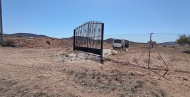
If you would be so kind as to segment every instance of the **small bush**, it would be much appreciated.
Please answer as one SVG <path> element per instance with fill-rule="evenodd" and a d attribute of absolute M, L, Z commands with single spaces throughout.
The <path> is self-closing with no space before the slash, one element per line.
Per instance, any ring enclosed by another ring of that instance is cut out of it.
<path fill-rule="evenodd" d="M 159 56 L 156 57 L 158 58 L 156 59 L 161 60 L 161 57 Z"/>
<path fill-rule="evenodd" d="M 13 40 L 9 38 L 4 38 L 3 43 L 4 41 L 3 46 L 14 47 L 15 45 L 15 44 L 14 40 Z"/>
<path fill-rule="evenodd" d="M 133 63 L 138 63 L 138 59 L 134 57 L 133 59 Z"/>
<path fill-rule="evenodd" d="M 65 57 L 69 57 L 69 55 L 67 54 L 65 54 Z"/>
<path fill-rule="evenodd" d="M 169 48 L 176 48 L 176 46 L 169 46 Z"/>
<path fill-rule="evenodd" d="M 184 50 L 186 51 L 181 51 L 184 53 L 190 54 L 190 50 Z"/>
<path fill-rule="evenodd" d="M 177 69 L 176 68 L 175 72 L 188 73 L 190 74 L 190 71 L 183 70 Z"/>
<path fill-rule="evenodd" d="M 108 55 L 108 52 L 106 52 L 105 55 Z"/>
<path fill-rule="evenodd" d="M 171 56 L 169 57 L 171 62 L 180 61 L 181 61 L 181 58 L 179 57 L 173 56 Z"/>
<path fill-rule="evenodd" d="M 179 35 L 179 39 L 177 39 L 177 43 L 181 45 L 182 46 L 186 44 L 188 44 L 190 47 L 190 36 L 183 34 L 185 35 Z"/>
<path fill-rule="evenodd" d="M 85 60 L 88 60 L 88 57 L 85 57 Z"/>
<path fill-rule="evenodd" d="M 46 43 L 50 45 L 50 41 L 47 40 Z"/>
<path fill-rule="evenodd" d="M 79 51 L 75 51 L 76 57 L 78 57 L 80 52 Z"/>
<path fill-rule="evenodd" d="M 145 63 L 149 63 L 149 59 L 145 59 L 143 60 Z M 153 63 L 151 61 L 150 59 L 150 63 Z"/>
<path fill-rule="evenodd" d="M 111 50 L 111 55 L 116 55 L 116 53 L 112 51 Z"/>

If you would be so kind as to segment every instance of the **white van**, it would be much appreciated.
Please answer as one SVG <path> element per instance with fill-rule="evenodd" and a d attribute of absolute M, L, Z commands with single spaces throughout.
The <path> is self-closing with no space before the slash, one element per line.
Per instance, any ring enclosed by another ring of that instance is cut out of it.
<path fill-rule="evenodd" d="M 118 49 L 116 48 L 125 49 L 129 47 L 129 42 L 125 43 L 127 42 L 123 39 L 114 39 L 113 42 L 112 47 L 113 45 L 113 49 Z"/>

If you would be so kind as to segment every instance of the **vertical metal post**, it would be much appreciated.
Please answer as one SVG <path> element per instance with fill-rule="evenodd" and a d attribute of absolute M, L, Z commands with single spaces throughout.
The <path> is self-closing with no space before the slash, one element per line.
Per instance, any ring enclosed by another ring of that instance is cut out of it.
<path fill-rule="evenodd" d="M 90 41 L 90 45 L 89 43 L 90 47 L 89 48 L 92 48 L 92 29 L 93 31 L 92 26 L 92 22 L 90 22 L 90 35 L 89 33 L 90 37 L 89 35 L 90 39 L 89 37 Z M 93 49 L 91 49 L 91 50 L 92 50 Z"/>
<path fill-rule="evenodd" d="M 89 24 L 88 22 L 88 26 L 87 37 L 87 48 L 89 48 Z"/>
<path fill-rule="evenodd" d="M 78 31 L 79 35 L 79 47 L 81 47 L 81 27 L 79 27 L 79 33 Z"/>
<path fill-rule="evenodd" d="M 95 25 L 95 22 L 93 22 L 92 29 L 92 47 L 94 50 L 95 46 L 94 48 L 95 45 L 94 44 L 94 38 L 95 30 L 94 32 L 95 27 L 94 29 Z"/>
<path fill-rule="evenodd" d="M 104 34 L 104 23 L 102 23 L 102 27 L 101 36 L 101 57 L 100 55 L 101 60 L 101 64 L 103 64 L 103 40 L 104 36 L 103 38 Z"/>
<path fill-rule="evenodd" d="M 0 45 L 3 45 L 3 30 L 2 17 L 2 4 L 1 0 L 0 1 L 0 12 L 1 10 L 0 15 Z"/>
<path fill-rule="evenodd" d="M 95 45 L 95 49 L 97 49 L 97 37 L 96 37 L 98 32 L 97 25 L 95 27 L 96 30 L 94 35 Z"/>
<path fill-rule="evenodd" d="M 150 37 L 149 46 L 149 56 L 148 65 L 148 69 L 150 69 L 150 56 L 151 50 L 152 38 L 152 34 L 154 33 L 150 33 Z"/>
<path fill-rule="evenodd" d="M 76 46 L 75 43 L 76 45 L 75 41 L 76 43 L 75 38 L 75 32 L 76 34 L 75 30 L 76 29 L 74 29 L 73 42 L 73 51 L 77 49 L 75 49 Z"/>

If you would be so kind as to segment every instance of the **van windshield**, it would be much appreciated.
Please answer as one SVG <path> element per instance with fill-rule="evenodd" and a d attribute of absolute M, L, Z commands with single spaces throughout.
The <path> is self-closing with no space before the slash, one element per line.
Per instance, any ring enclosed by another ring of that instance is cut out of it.
<path fill-rule="evenodd" d="M 114 40 L 114 43 L 121 43 L 121 40 Z"/>

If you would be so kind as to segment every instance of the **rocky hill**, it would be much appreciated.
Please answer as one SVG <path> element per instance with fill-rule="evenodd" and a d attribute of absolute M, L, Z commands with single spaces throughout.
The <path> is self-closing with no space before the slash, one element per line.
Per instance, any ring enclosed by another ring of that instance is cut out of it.
<path fill-rule="evenodd" d="M 40 38 L 38 37 L 45 38 L 49 38 L 49 37 L 45 35 L 41 35 L 29 33 L 15 33 L 13 34 L 5 34 L 2 36 L 10 36 L 15 37 L 19 37 L 32 38 Z"/>

